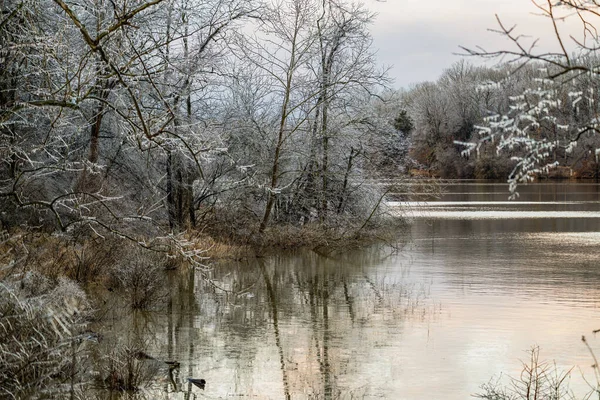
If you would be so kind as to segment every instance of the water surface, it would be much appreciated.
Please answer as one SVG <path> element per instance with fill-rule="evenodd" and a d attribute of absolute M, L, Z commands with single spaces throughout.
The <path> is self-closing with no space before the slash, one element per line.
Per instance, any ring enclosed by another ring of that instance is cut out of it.
<path fill-rule="evenodd" d="M 521 187 L 518 201 L 508 202 L 507 184 L 471 181 L 445 182 L 440 198 L 415 183 L 397 182 L 398 190 L 389 197 L 395 212 L 413 219 L 409 237 L 398 251 L 382 246 L 340 254 L 319 254 L 308 251 L 256 260 L 219 265 L 210 271 L 171 276 L 169 305 L 164 311 L 114 317 L 115 329 L 123 332 L 119 341 L 142 341 L 158 359 L 178 360 L 181 364 L 172 381 L 161 381 L 146 391 L 148 398 L 359 399 L 467 399 L 492 378 L 506 379 L 506 375 L 519 376 L 521 360 L 526 360 L 531 346 L 540 346 L 540 358 L 554 361 L 560 370 L 576 366 L 571 375 L 571 386 L 578 397 L 588 390 L 581 374 L 593 381 L 592 358 L 580 339 L 583 334 L 599 352 L 600 343 L 591 333 L 600 327 L 600 228 L 600 186 L 594 183 L 539 183 Z M 185 377 L 205 378 L 208 383 L 204 392 L 186 383 Z"/>

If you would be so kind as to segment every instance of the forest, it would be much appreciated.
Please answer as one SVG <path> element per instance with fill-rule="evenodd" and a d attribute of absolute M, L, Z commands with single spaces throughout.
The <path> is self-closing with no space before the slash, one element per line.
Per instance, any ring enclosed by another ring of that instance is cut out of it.
<path fill-rule="evenodd" d="M 95 307 L 90 286 L 127 292 L 133 309 L 148 307 L 166 269 L 181 268 L 210 269 L 211 258 L 239 252 L 241 248 L 264 249 L 379 240 L 396 234 L 403 221 L 387 209 L 383 178 L 406 177 L 509 179 L 512 185 L 536 178 L 598 178 L 598 60 L 594 48 L 583 45 L 576 57 L 567 52 L 536 55 L 528 51 L 489 53 L 465 49 L 465 53 L 479 57 L 511 56 L 515 59 L 491 67 L 463 61 L 449 67 L 438 80 L 395 91 L 387 69 L 377 64 L 370 29 L 376 17 L 365 5 L 343 0 L 3 0 L 0 23 L 0 397 L 17 398 L 59 392 L 84 380 L 73 368 L 87 353 L 73 350 L 72 357 L 62 357 L 63 352 L 85 344 Z M 598 6 L 579 6 L 578 13 L 593 12 Z M 501 33 L 513 39 L 510 28 Z"/>
<path fill-rule="evenodd" d="M 2 74 L 2 227 L 25 225 L 66 232 L 86 228 L 97 233 L 137 231 L 153 237 L 162 226 L 173 232 L 202 225 L 208 217 L 242 220 L 262 234 L 271 222 L 305 223 L 311 221 L 325 222 L 340 215 L 359 216 L 370 193 L 361 184 L 368 171 L 398 161 L 406 144 L 390 116 L 394 108 L 382 93 L 389 82 L 383 69 L 376 67 L 368 28 L 374 16 L 362 6 L 304 1 L 261 4 L 244 1 L 180 2 L 157 2 L 117 5 L 110 2 L 79 5 L 60 2 L 15 3 L 2 22 L 3 69 Z"/>

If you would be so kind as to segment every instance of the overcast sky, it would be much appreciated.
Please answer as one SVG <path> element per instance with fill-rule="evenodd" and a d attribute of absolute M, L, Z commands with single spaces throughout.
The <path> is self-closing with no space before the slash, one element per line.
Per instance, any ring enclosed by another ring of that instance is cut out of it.
<path fill-rule="evenodd" d="M 370 9 L 378 13 L 372 32 L 380 63 L 392 67 L 391 74 L 396 81 L 395 88 L 408 87 L 412 84 L 424 81 L 437 79 L 443 70 L 462 57 L 452 54 L 461 52 L 459 46 L 472 47 L 479 45 L 489 50 L 507 49 L 511 44 L 499 35 L 488 31 L 489 28 L 497 28 L 496 13 L 508 27 L 516 24 L 519 32 L 540 38 L 540 48 L 548 49 L 556 46 L 556 41 L 552 34 L 548 19 L 535 15 L 536 9 L 530 0 L 389 0 L 382 2 L 367 0 Z M 563 22 L 563 29 L 567 28 Z"/>

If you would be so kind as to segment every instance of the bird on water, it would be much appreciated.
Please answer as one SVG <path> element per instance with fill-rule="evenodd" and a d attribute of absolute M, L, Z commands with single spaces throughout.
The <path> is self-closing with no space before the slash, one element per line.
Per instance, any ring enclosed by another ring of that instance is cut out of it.
<path fill-rule="evenodd" d="M 196 386 L 204 391 L 206 383 L 205 379 L 188 378 L 188 381 Z"/>

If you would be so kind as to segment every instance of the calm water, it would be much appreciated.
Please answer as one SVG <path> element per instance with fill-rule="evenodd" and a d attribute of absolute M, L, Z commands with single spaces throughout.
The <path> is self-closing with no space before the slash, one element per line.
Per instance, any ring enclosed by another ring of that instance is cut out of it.
<path fill-rule="evenodd" d="M 180 399 L 200 398 L 307 399 L 467 399 L 489 380 L 520 374 L 520 361 L 528 358 L 527 352 L 534 344 L 540 347 L 540 358 L 554 361 L 560 370 L 576 366 L 571 375 L 571 386 L 579 397 L 588 391 L 581 374 L 593 381 L 592 358 L 580 339 L 583 334 L 600 354 L 600 341 L 591 332 L 600 327 L 600 186 L 593 183 L 541 183 L 521 187 L 518 201 L 508 202 L 507 185 L 472 181 L 444 184 L 442 198 L 435 198 L 414 184 L 401 185 L 392 196 L 395 211 L 413 218 L 409 241 L 397 252 L 382 247 L 341 254 L 318 254 L 311 252 L 222 265 L 207 273 L 214 284 L 208 283 L 199 271 L 171 277 L 172 297 L 165 311 L 131 315 L 116 309 L 111 311 L 117 340 L 128 343 L 143 343 L 156 358 L 181 362 L 171 381 L 161 377 L 141 395 L 151 398 Z M 206 378 L 206 390 L 202 391 L 186 383 L 185 377 Z"/>

